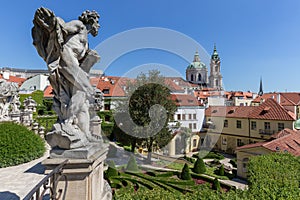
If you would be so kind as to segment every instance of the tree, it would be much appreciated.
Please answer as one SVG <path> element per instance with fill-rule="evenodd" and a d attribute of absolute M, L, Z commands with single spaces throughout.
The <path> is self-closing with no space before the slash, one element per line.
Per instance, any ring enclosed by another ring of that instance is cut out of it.
<path fill-rule="evenodd" d="M 186 162 L 182 170 L 181 175 L 181 179 L 184 180 L 191 180 L 191 177 L 188 165 L 187 166 Z"/>
<path fill-rule="evenodd" d="M 221 189 L 220 183 L 218 179 L 216 177 L 213 181 L 212 188 L 213 190 L 220 191 Z"/>
<path fill-rule="evenodd" d="M 115 115 L 116 123 L 130 137 L 126 137 L 130 142 L 133 149 L 137 143 L 142 143 L 146 145 L 148 152 L 147 161 L 151 163 L 151 156 L 154 145 L 160 148 L 168 144 L 168 143 L 173 137 L 167 125 L 170 118 L 175 112 L 177 108 L 175 103 L 171 98 L 170 89 L 165 84 L 164 77 L 161 76 L 159 71 L 154 70 L 149 72 L 148 75 L 142 73 L 137 77 L 135 81 L 129 82 L 127 84 L 127 89 L 128 101 L 121 101 L 117 107 Z"/>
<path fill-rule="evenodd" d="M 252 157 L 251 158 L 248 165 L 248 172 L 249 192 L 254 199 L 300 199 L 299 181 L 300 179 L 300 159 L 291 155 L 287 153 L 273 153 L 265 155 Z"/>
<path fill-rule="evenodd" d="M 194 165 L 193 170 L 194 173 L 201 174 L 206 172 L 206 167 L 204 162 L 202 158 L 198 157 L 197 160 Z"/>
<path fill-rule="evenodd" d="M 139 172 L 139 169 L 134 155 L 131 155 L 128 162 L 126 167 L 126 171 L 133 172 Z"/>
<path fill-rule="evenodd" d="M 109 178 L 113 176 L 118 176 L 118 172 L 115 165 L 114 161 L 113 160 L 108 163 L 108 166 L 109 164 L 108 168 L 105 173 L 106 178 Z"/>
<path fill-rule="evenodd" d="M 219 174 L 220 176 L 224 176 L 224 165 L 222 163 L 219 169 Z"/>

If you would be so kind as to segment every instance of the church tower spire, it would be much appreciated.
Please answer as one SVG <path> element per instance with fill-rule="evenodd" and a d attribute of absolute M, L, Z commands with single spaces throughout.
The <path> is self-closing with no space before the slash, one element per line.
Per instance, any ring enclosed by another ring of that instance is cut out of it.
<path fill-rule="evenodd" d="M 220 70 L 220 58 L 216 48 L 216 44 L 214 44 L 214 48 L 212 56 L 211 55 L 210 69 L 209 84 L 211 88 L 214 88 L 219 90 L 223 90 L 222 83 L 222 76 Z"/>
<path fill-rule="evenodd" d="M 260 85 L 258 95 L 261 96 L 263 95 L 263 89 L 262 78 L 260 78 Z"/>

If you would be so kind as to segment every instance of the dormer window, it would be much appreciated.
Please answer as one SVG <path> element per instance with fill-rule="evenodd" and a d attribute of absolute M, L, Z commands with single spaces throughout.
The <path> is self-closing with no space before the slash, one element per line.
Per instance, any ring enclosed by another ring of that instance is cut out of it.
<path fill-rule="evenodd" d="M 109 89 L 103 89 L 103 93 L 105 94 L 109 94 Z"/>

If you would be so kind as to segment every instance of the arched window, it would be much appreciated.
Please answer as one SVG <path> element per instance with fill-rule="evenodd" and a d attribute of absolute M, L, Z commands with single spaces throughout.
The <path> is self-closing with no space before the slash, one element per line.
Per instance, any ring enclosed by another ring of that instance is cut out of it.
<path fill-rule="evenodd" d="M 191 81 L 194 81 L 194 77 L 192 73 L 191 76 Z"/>
<path fill-rule="evenodd" d="M 219 81 L 217 79 L 215 82 L 216 87 L 217 86 L 219 86 Z"/>
<path fill-rule="evenodd" d="M 218 66 L 215 66 L 215 72 L 218 72 Z"/>
<path fill-rule="evenodd" d="M 198 81 L 201 81 L 201 74 L 198 74 Z"/>

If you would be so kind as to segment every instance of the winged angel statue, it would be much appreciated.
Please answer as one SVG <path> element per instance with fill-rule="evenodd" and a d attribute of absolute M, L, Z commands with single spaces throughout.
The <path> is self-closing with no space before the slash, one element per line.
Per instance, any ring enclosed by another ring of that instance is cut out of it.
<path fill-rule="evenodd" d="M 33 44 L 36 48 L 39 55 L 43 58 L 47 65 L 50 74 L 49 81 L 53 88 L 54 98 L 53 108 L 58 115 L 57 123 L 54 123 L 53 130 L 46 135 L 47 142 L 53 147 L 57 146 L 64 149 L 72 149 L 85 146 L 92 142 L 99 141 L 93 135 L 90 130 L 90 119 L 89 108 L 93 101 L 94 90 L 90 83 L 88 75 L 91 68 L 100 58 L 96 51 L 88 49 L 88 34 L 90 33 L 95 37 L 98 33 L 99 26 L 98 22 L 99 16 L 96 11 L 85 11 L 77 20 L 73 20 L 69 22 L 65 22 L 60 18 L 55 16 L 51 10 L 42 7 L 36 10 L 33 21 L 34 25 L 32 29 Z"/>

